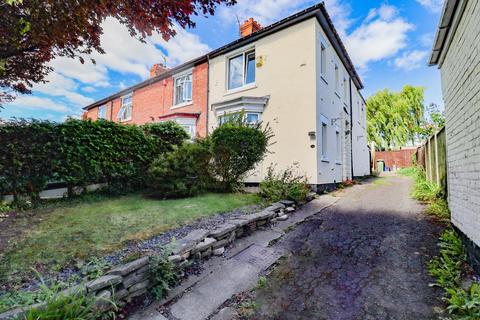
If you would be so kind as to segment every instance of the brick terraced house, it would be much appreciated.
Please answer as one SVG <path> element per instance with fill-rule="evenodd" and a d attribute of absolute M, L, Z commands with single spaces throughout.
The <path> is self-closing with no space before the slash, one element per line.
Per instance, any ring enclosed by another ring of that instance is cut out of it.
<path fill-rule="evenodd" d="M 208 65 L 204 56 L 172 69 L 168 69 L 159 63 L 152 66 L 150 73 L 150 78 L 138 84 L 85 107 L 84 118 L 95 120 L 100 118 L 127 124 L 143 124 L 171 120 L 175 121 L 185 128 L 192 137 L 206 137 Z"/>
<path fill-rule="evenodd" d="M 275 143 L 270 147 L 271 151 L 244 182 L 258 183 L 264 179 L 268 166 L 275 164 L 278 171 L 293 166 L 300 173 L 306 175 L 310 184 L 321 189 L 356 176 L 363 176 L 370 173 L 369 151 L 367 145 L 365 101 L 360 92 L 363 85 L 322 2 L 270 25 L 263 27 L 250 17 L 240 28 L 240 38 L 199 58 L 171 69 L 158 65 L 153 66 L 150 79 L 86 107 L 85 118 L 93 119 L 102 118 L 114 121 L 139 124 L 169 120 L 177 121 L 187 129 L 192 136 L 206 136 L 231 114 L 244 114 L 246 121 L 268 123 L 273 130 Z"/>

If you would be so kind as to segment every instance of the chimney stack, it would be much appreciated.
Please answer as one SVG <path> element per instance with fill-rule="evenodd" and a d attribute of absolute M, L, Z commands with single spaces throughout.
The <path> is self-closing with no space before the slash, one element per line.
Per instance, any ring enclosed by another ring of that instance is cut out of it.
<path fill-rule="evenodd" d="M 152 78 L 161 74 L 169 70 L 164 64 L 158 63 L 160 64 L 154 64 L 150 70 L 150 78 Z"/>
<path fill-rule="evenodd" d="M 240 27 L 240 33 L 242 38 L 248 36 L 253 33 L 263 28 L 262 27 L 257 21 L 256 21 L 252 18 L 250 18 L 244 22 Z"/>

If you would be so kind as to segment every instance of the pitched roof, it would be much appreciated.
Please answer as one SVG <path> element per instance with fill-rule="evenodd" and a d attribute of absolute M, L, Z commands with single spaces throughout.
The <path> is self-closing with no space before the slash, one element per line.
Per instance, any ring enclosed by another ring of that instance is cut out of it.
<path fill-rule="evenodd" d="M 363 89 L 363 84 L 358 74 L 338 33 L 336 30 L 323 2 L 319 3 L 261 29 L 245 37 L 238 39 L 208 53 L 178 66 L 162 74 L 139 83 L 91 104 L 83 108 L 86 110 L 90 109 L 127 94 L 133 91 L 169 77 L 179 72 L 205 62 L 209 59 L 226 53 L 272 34 L 313 17 L 316 17 L 326 34 L 333 47 L 339 56 L 358 89 Z"/>

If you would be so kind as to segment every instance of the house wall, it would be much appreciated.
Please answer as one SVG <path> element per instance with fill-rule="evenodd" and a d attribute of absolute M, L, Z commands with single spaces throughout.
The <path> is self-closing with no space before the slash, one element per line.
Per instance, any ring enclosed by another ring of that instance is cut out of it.
<path fill-rule="evenodd" d="M 159 81 L 134 91 L 132 101 L 132 119 L 128 121 L 124 121 L 121 123 L 130 124 L 143 124 L 157 122 L 159 121 L 159 117 L 176 113 L 201 113 L 196 124 L 196 134 L 203 137 L 206 136 L 207 114 L 207 102 L 208 64 L 204 63 L 194 67 L 192 71 L 192 103 L 186 106 L 178 107 L 174 106 L 174 76 Z M 117 98 L 106 103 L 107 109 L 107 120 L 118 122 L 117 115 L 121 107 L 121 98 Z M 94 120 L 98 119 L 98 106 L 87 111 L 86 118 Z"/>
<path fill-rule="evenodd" d="M 212 109 L 212 104 L 244 96 L 258 97 L 271 96 L 262 115 L 262 121 L 272 128 L 274 135 L 273 142 L 265 159 L 250 175 L 246 182 L 260 182 L 263 178 L 271 164 L 276 164 L 276 170 L 282 170 L 290 166 L 294 166 L 300 174 L 306 174 L 310 184 L 317 184 L 316 161 L 316 141 L 310 137 L 308 133 L 316 130 L 315 107 L 315 85 L 316 81 L 315 66 L 315 19 L 312 18 L 259 40 L 253 44 L 247 46 L 241 49 L 255 48 L 257 65 L 256 70 L 256 85 L 246 90 L 231 92 L 227 92 L 227 58 L 234 52 L 210 59 L 210 92 L 209 121 L 208 126 L 210 133 L 217 126 L 218 120 Z M 259 61 L 263 61 L 263 65 L 258 65 Z M 314 144 L 314 148 L 309 147 Z"/>
<path fill-rule="evenodd" d="M 457 227 L 478 246 L 480 246 L 480 112 L 480 31 L 477 24 L 480 19 L 480 4 L 476 1 L 468 1 L 464 12 L 447 53 L 441 67 L 442 87 L 446 111 L 447 176 L 448 184 L 449 205 L 452 213 L 452 222 Z M 480 266 L 480 255 L 478 262 Z"/>
<path fill-rule="evenodd" d="M 298 172 L 307 176 L 309 183 L 314 185 L 329 184 L 351 178 L 350 99 L 350 77 L 334 49 L 331 45 L 316 18 L 311 18 L 257 41 L 242 48 L 210 60 L 210 97 L 208 130 L 212 132 L 219 122 L 211 105 L 241 97 L 270 97 L 262 115 L 262 121 L 271 127 L 274 134 L 273 145 L 269 147 L 270 152 L 263 161 L 248 178 L 247 182 L 261 182 L 270 164 L 276 164 L 276 170 L 283 170 L 290 166 L 294 166 Z M 229 92 L 227 88 L 227 71 L 228 58 L 246 50 L 255 48 L 257 65 L 255 85 L 239 91 Z M 366 140 L 365 113 L 360 121 L 362 125 L 355 129 L 354 147 L 358 149 L 356 157 L 364 157 L 358 162 L 361 167 L 357 171 L 358 175 L 369 174 L 369 160 Z M 321 77 L 321 67 L 320 44 L 322 40 L 326 45 L 327 56 L 325 74 Z M 322 120 L 327 124 L 327 150 L 326 157 L 322 157 Z M 339 66 L 340 87 L 335 93 L 335 62 Z M 341 143 L 340 159 L 337 159 L 337 148 L 336 133 L 337 129 L 340 135 Z M 352 84 L 354 93 L 359 96 L 357 88 Z M 344 77 L 348 90 L 344 92 Z M 361 135 L 364 140 L 356 140 Z"/>
<path fill-rule="evenodd" d="M 354 168 L 354 177 L 364 176 L 370 174 L 370 157 L 368 145 L 368 140 L 366 126 L 367 126 L 366 105 L 364 100 L 356 88 L 352 92 L 352 102 L 353 126 L 352 130 L 353 150 L 352 149 Z"/>

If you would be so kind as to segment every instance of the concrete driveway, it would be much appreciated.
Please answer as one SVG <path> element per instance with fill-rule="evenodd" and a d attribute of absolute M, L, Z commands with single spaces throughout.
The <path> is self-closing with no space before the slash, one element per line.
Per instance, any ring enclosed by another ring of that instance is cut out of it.
<path fill-rule="evenodd" d="M 282 246 L 288 253 L 268 279 L 267 285 L 257 292 L 256 300 L 260 307 L 253 319 L 383 319 L 438 319 L 443 311 L 440 290 L 430 286 L 435 281 L 426 272 L 426 264 L 437 252 L 437 239 L 442 229 L 440 225 L 423 214 L 423 206 L 410 199 L 411 178 L 389 176 L 366 184 L 349 189 L 340 195 L 341 199 L 333 206 L 314 216 L 283 238 L 277 245 Z"/>
<path fill-rule="evenodd" d="M 254 288 L 260 276 L 271 269 L 264 287 L 255 291 L 254 301 L 258 308 L 255 314 L 247 319 L 343 319 L 347 320 L 364 319 L 438 319 L 443 312 L 439 289 L 428 285 L 435 281 L 427 274 L 426 264 L 437 252 L 437 239 L 442 229 L 441 225 L 422 214 L 423 206 L 410 198 L 411 178 L 390 176 L 367 182 L 333 194 L 323 196 L 300 209 L 286 221 L 279 222 L 240 240 L 221 257 L 210 259 L 201 275 L 192 278 L 171 293 L 168 299 L 157 303 L 133 315 L 130 320 L 161 320 L 246 319 L 235 314 L 235 297 Z"/>

